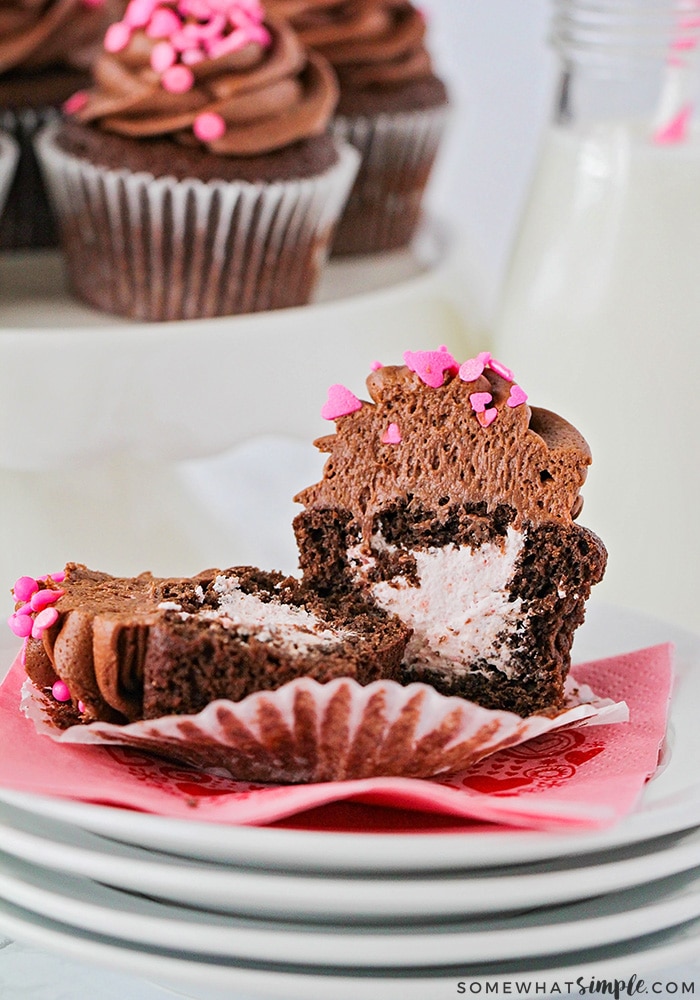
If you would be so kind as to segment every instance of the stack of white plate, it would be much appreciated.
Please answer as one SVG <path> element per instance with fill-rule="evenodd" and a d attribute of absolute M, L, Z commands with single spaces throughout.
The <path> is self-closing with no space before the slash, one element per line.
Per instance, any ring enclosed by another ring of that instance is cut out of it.
<path fill-rule="evenodd" d="M 678 643 L 678 675 L 668 747 L 660 769 L 634 813 L 611 830 L 563 835 L 497 830 L 360 833 L 278 828 L 250 828 L 172 820 L 106 807 L 0 791 L 0 931 L 29 944 L 141 976 L 189 997 L 245 996 L 333 1000 L 420 1000 L 530 988 L 549 993 L 598 980 L 625 980 L 697 958 L 700 954 L 700 781 L 696 768 L 700 746 L 695 705 L 700 704 L 700 644 L 696 638 L 632 617 L 597 610 L 581 644 L 592 654 L 644 645 L 664 636 Z"/>

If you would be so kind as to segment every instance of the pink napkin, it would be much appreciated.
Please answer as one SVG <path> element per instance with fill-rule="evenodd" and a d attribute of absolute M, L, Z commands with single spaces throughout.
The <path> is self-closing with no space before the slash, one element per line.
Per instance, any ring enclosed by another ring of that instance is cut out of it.
<path fill-rule="evenodd" d="M 19 710 L 20 690 L 26 675 L 17 660 L 0 689 L 0 787 L 128 808 L 165 816 L 233 824 L 259 825 L 275 822 L 330 803 L 360 802 L 478 822 L 541 830 L 606 827 L 633 810 L 649 777 L 654 773 L 665 733 L 672 681 L 672 646 L 662 645 L 574 667 L 573 674 L 579 683 L 589 685 L 599 696 L 627 702 L 631 714 L 629 723 L 557 730 L 490 756 L 461 775 L 435 781 L 401 778 L 376 778 L 306 785 L 260 786 L 178 766 L 123 747 L 59 744 L 37 733 L 33 724 Z M 407 829 L 406 817 L 397 812 L 396 830 Z"/>

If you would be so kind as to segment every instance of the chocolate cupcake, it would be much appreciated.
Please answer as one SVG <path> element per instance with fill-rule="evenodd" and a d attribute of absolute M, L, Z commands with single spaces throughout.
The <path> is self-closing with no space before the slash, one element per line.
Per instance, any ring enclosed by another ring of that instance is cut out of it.
<path fill-rule="evenodd" d="M 362 154 L 360 170 L 336 234 L 332 252 L 338 254 L 361 254 L 402 248 L 412 240 L 420 218 L 423 195 L 434 162 L 447 117 L 448 98 L 444 83 L 435 75 L 425 43 L 426 26 L 422 14 L 407 0 L 269 0 L 270 11 L 289 20 L 305 43 L 331 61 L 340 81 L 340 98 L 334 122 L 335 135 L 353 144 Z"/>
<path fill-rule="evenodd" d="M 0 127 L 11 134 L 20 146 L 20 156 L 11 191 L 4 212 L 0 217 L 0 248 L 11 249 L 52 246 L 57 243 L 56 227 L 46 196 L 32 146 L 32 140 L 38 128 L 47 122 L 58 118 L 62 104 L 76 89 L 86 86 L 89 79 L 88 69 L 110 22 L 117 18 L 124 5 L 117 0 L 0 0 Z"/>
<path fill-rule="evenodd" d="M 8 193 L 8 191 L 14 177 L 18 155 L 18 147 L 14 139 L 8 133 L 0 132 L 0 211 L 1 213 Z"/>
<path fill-rule="evenodd" d="M 293 30 L 285 23 L 266 21 L 257 0 L 233 0 L 215 4 L 209 0 L 131 0 L 123 20 L 111 25 L 93 69 L 93 89 L 76 93 L 67 104 L 71 117 L 61 128 L 44 131 L 37 146 L 59 220 L 71 283 L 76 294 L 96 308 L 142 320 L 169 320 L 214 317 L 305 304 L 312 295 L 336 223 L 357 169 L 357 152 L 329 136 L 328 125 L 337 101 L 337 82 L 325 59 L 307 52 Z"/>

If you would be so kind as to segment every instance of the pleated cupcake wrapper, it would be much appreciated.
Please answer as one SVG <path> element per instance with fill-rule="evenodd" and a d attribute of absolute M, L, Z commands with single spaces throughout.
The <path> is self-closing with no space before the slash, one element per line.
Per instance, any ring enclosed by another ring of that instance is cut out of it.
<path fill-rule="evenodd" d="M 360 168 L 336 232 L 333 245 L 333 253 L 368 253 L 400 248 L 410 242 L 420 219 L 422 198 L 445 128 L 449 112 L 446 105 L 436 108 L 410 112 L 385 113 L 374 117 L 338 115 L 333 122 L 333 134 L 337 140 L 348 142 L 361 153 Z"/>
<path fill-rule="evenodd" d="M 56 108 L 48 106 L 39 108 L 0 109 L 0 131 L 9 135 L 17 145 L 19 154 L 9 191 L 10 195 L 0 207 L 0 249 L 26 249 L 52 247 L 57 245 L 58 240 L 55 220 L 48 201 L 48 197 L 33 147 L 34 138 L 38 131 L 59 120 L 60 114 Z"/>
<path fill-rule="evenodd" d="M 497 751 L 566 726 L 616 723 L 629 721 L 626 703 L 597 698 L 590 689 L 568 681 L 568 700 L 565 709 L 555 717 L 534 716 L 524 719 L 509 712 L 489 710 L 460 698 L 443 696 L 427 685 L 417 683 L 404 686 L 392 681 L 379 681 L 364 687 L 344 677 L 322 685 L 309 678 L 299 678 L 276 690 L 252 694 L 240 702 L 217 700 L 195 715 L 170 716 L 121 726 L 99 722 L 59 730 L 53 722 L 51 700 L 27 681 L 22 690 L 22 709 L 39 731 L 62 743 L 123 745 L 198 767 L 224 769 L 236 780 L 292 784 L 388 776 L 426 778 L 460 772 Z"/>
<path fill-rule="evenodd" d="M 49 128 L 37 136 L 36 147 L 60 224 L 70 279 L 78 296 L 105 311 L 143 320 L 169 320 L 203 318 L 302 305 L 309 301 L 326 258 L 332 233 L 356 174 L 358 159 L 355 149 L 339 143 L 337 163 L 320 175 L 304 179 L 264 183 L 186 180 L 101 167 L 64 152 L 55 143 L 55 129 Z"/>
<path fill-rule="evenodd" d="M 0 214 L 2 212 L 16 168 L 19 152 L 18 146 L 14 139 L 9 135 L 0 131 Z"/>

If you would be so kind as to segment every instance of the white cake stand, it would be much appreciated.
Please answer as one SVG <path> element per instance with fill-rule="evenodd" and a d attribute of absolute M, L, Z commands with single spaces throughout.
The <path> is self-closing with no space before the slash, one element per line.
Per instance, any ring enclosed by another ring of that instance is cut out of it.
<path fill-rule="evenodd" d="M 115 573 L 133 574 L 147 568 L 162 574 L 193 573 L 206 565 L 238 562 L 235 541 L 247 528 L 210 517 L 182 471 L 183 462 L 219 456 L 256 435 L 289 435 L 309 442 L 333 428 L 319 417 L 329 384 L 340 381 L 362 396 L 372 360 L 400 364 L 404 350 L 433 348 L 444 342 L 456 356 L 467 357 L 477 339 L 467 326 L 460 250 L 435 224 L 426 225 L 409 252 L 330 264 L 313 305 L 241 317 L 151 324 L 134 323 L 99 313 L 72 300 L 65 286 L 60 257 L 52 252 L 0 257 L 0 578 L 10 586 L 16 575 L 50 572 L 72 559 Z"/>

